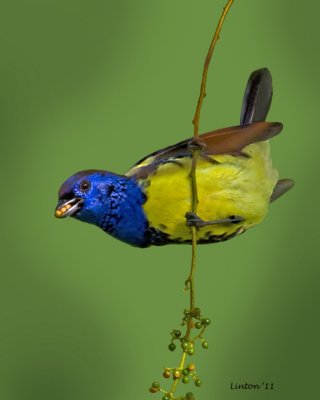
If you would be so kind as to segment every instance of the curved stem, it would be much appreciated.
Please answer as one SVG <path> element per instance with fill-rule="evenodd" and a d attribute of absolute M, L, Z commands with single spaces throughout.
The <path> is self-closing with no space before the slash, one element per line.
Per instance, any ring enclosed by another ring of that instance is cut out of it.
<path fill-rule="evenodd" d="M 228 0 L 228 1 L 222 12 L 207 54 L 204 65 L 201 84 L 200 88 L 200 92 L 194 117 L 192 122 L 194 126 L 194 143 L 190 142 L 190 147 L 192 154 L 192 163 L 189 175 L 191 184 L 192 200 L 192 212 L 196 214 L 199 201 L 198 196 L 196 170 L 198 157 L 201 151 L 201 145 L 197 140 L 199 136 L 199 126 L 200 114 L 203 101 L 206 94 L 206 86 L 208 70 L 215 46 L 220 34 L 223 23 L 230 8 L 234 0 Z M 197 245 L 197 229 L 193 225 L 191 228 L 192 240 L 192 252 L 190 273 L 185 283 L 190 295 L 190 306 L 185 337 L 187 341 L 190 339 L 191 332 L 194 326 L 193 323 L 193 317 L 196 315 L 195 300 L 194 276 L 196 267 Z M 180 379 L 175 379 L 169 392 L 170 398 L 175 399 L 174 394 Z M 183 370 L 185 365 L 187 353 L 184 349 L 178 369 Z M 201 336 L 203 329 L 202 331 L 196 338 Z"/>
<path fill-rule="evenodd" d="M 234 0 L 228 0 L 228 1 L 221 15 L 212 40 L 205 60 L 200 88 L 200 92 L 194 117 L 192 122 L 194 126 L 194 140 L 196 141 L 199 135 L 199 126 L 200 114 L 203 101 L 206 94 L 206 87 L 208 70 L 212 57 L 214 49 L 220 34 L 223 23 L 229 10 L 232 5 Z M 196 264 L 197 244 L 197 231 L 194 225 L 191 229 L 192 237 L 192 248 L 191 267 L 189 276 L 186 282 L 190 292 L 190 309 L 192 315 L 195 305 L 194 282 L 194 276 Z M 199 201 L 198 196 L 196 174 L 196 169 L 198 157 L 201 149 L 200 147 L 195 145 L 196 146 L 192 146 L 192 164 L 189 176 L 191 180 L 192 198 L 192 212 L 196 214 Z"/>
<path fill-rule="evenodd" d="M 229 0 L 224 8 L 220 18 L 217 26 L 212 40 L 205 60 L 203 71 L 201 84 L 200 89 L 200 93 L 194 117 L 192 122 L 194 126 L 194 138 L 197 138 L 199 135 L 199 126 L 200 114 L 203 101 L 206 94 L 206 85 L 208 70 L 214 49 L 217 42 L 219 38 L 222 26 L 230 8 L 232 5 L 234 0 Z"/>
<path fill-rule="evenodd" d="M 191 228 L 192 240 L 192 246 L 191 267 L 190 272 L 187 281 L 190 292 L 190 308 L 191 314 L 195 307 L 195 302 L 194 277 L 196 265 L 197 245 L 197 232 L 196 227 L 192 226 Z M 189 176 L 191 180 L 192 198 L 192 211 L 195 215 L 197 212 L 197 207 L 199 202 L 198 195 L 197 187 L 196 170 L 197 162 L 200 150 L 199 148 L 195 148 L 191 151 L 193 152 L 191 170 Z"/>
<path fill-rule="evenodd" d="M 201 109 L 206 92 L 206 87 L 208 71 L 215 46 L 219 38 L 223 23 L 234 0 L 228 0 L 228 1 L 222 12 L 208 51 L 204 64 L 199 96 L 194 117 L 192 122 L 194 126 L 194 140 L 196 141 L 199 136 L 199 124 Z M 191 268 L 189 276 L 187 280 L 187 284 L 190 290 L 190 311 L 194 310 L 194 276 L 196 264 L 196 260 L 197 232 L 195 227 L 192 227 L 192 249 Z M 196 214 L 199 201 L 197 192 L 196 171 L 197 160 L 199 155 L 200 149 L 198 146 L 194 146 L 192 150 L 192 167 L 189 175 L 191 180 L 192 196 L 192 212 Z"/>

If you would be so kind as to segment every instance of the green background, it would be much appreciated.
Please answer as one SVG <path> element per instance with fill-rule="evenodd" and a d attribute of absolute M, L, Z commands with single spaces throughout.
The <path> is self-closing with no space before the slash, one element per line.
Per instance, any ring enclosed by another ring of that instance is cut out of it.
<path fill-rule="evenodd" d="M 167 351 L 170 330 L 179 326 L 181 313 L 188 301 L 182 285 L 189 271 L 190 246 L 170 246 L 140 250 L 117 241 L 96 228 L 73 220 L 57 220 L 53 216 L 59 186 L 71 173 L 88 168 L 100 168 L 122 173 L 145 154 L 192 135 L 191 122 L 198 94 L 203 60 L 224 2 L 220 0 L 130 0 L 114 1 L 90 0 L 1 1 L 0 12 L 0 45 L 1 203 L 0 398 L 4 400 L 85 400 L 162 398 L 148 393 L 150 382 L 161 378 L 162 366 L 176 366 L 179 354 Z M 294 177 L 297 187 L 273 205 L 265 222 L 234 241 L 199 248 L 196 299 L 204 314 L 214 321 L 207 334 L 210 350 L 198 350 L 194 358 L 204 387 L 193 390 L 197 399 L 291 399 L 310 398 L 318 392 L 319 339 L 318 252 L 319 151 L 320 137 L 317 121 L 319 114 L 318 80 L 319 58 L 318 2 L 266 1 L 236 1 L 227 19 L 214 56 L 201 122 L 201 132 L 238 123 L 241 100 L 248 76 L 255 69 L 266 66 L 273 72 L 274 98 L 269 120 L 281 120 L 285 126 L 284 133 L 272 141 L 273 160 L 282 177 Z M 274 382 L 274 391 L 230 391 L 230 382 L 239 383 Z"/>

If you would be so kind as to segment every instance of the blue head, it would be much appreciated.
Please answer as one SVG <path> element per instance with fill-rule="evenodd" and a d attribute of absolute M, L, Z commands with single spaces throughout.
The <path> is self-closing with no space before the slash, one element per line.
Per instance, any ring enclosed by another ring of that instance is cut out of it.
<path fill-rule="evenodd" d="M 59 191 L 59 202 L 54 215 L 59 218 L 70 216 L 82 221 L 93 224 L 98 226 L 106 232 L 119 239 L 130 244 L 143 247 L 146 245 L 145 238 L 147 227 L 147 221 L 142 206 L 145 200 L 145 196 L 136 182 L 130 178 L 105 171 L 96 170 L 81 171 L 73 175 L 64 182 Z"/>

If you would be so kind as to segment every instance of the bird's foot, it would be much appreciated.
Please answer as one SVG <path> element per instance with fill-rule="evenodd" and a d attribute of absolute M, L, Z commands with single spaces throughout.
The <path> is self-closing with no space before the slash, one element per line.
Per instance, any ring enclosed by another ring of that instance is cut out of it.
<path fill-rule="evenodd" d="M 203 220 L 193 212 L 188 212 L 185 214 L 186 222 L 187 226 L 191 227 L 193 226 L 197 228 L 213 225 L 220 224 L 236 224 L 244 221 L 244 218 L 240 216 L 233 215 L 227 218 L 210 221 L 205 221 Z"/>

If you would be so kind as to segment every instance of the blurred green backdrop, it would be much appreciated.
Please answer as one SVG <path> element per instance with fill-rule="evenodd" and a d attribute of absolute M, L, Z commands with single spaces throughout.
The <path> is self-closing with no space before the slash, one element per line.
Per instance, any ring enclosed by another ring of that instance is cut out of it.
<path fill-rule="evenodd" d="M 195 108 L 204 56 L 225 0 L 152 0 L 48 0 L 4 1 L 0 5 L 1 91 L 1 179 L 2 224 L 1 253 L 0 398 L 6 400 L 62 400 L 147 399 L 152 397 L 147 390 L 151 381 L 159 379 L 164 365 L 175 366 L 178 356 L 167 351 L 170 330 L 177 326 L 188 299 L 182 289 L 189 269 L 190 247 L 172 246 L 140 250 L 116 241 L 96 228 L 73 220 L 56 220 L 53 216 L 59 186 L 69 175 L 81 169 L 100 168 L 122 173 L 145 154 L 191 135 L 191 121 Z M 209 76 L 207 96 L 203 110 L 200 130 L 204 131 L 238 123 L 240 105 L 247 78 L 254 69 L 266 66 L 272 71 L 274 82 L 274 100 L 268 120 L 281 120 L 285 126 L 284 133 L 272 141 L 273 159 L 282 176 L 296 179 L 296 189 L 272 205 L 268 218 L 263 224 L 232 241 L 200 248 L 197 275 L 197 303 L 215 323 L 206 336 L 211 348 L 194 356 L 204 386 L 194 390 L 197 399 L 290 399 L 311 398 L 317 391 L 319 348 L 319 260 L 316 241 L 319 236 L 317 214 L 320 135 L 316 123 L 319 112 L 318 82 L 319 56 L 318 2 L 264 1 L 236 1 L 226 21 Z M 274 391 L 230 391 L 230 383 L 258 383 L 274 381 Z"/>

